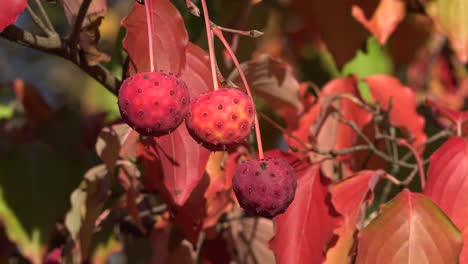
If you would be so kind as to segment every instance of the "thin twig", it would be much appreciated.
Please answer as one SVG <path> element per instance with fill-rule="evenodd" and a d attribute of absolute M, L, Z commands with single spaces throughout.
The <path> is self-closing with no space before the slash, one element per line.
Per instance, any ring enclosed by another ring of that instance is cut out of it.
<path fill-rule="evenodd" d="M 408 148 L 413 154 L 416 160 L 419 172 L 422 190 L 424 190 L 425 186 L 425 182 L 426 182 L 425 178 L 424 167 L 422 160 L 419 154 L 415 148 L 405 140 L 403 139 L 401 139 L 398 143 Z"/>
<path fill-rule="evenodd" d="M 213 84 L 214 90 L 218 90 L 219 86 L 217 78 L 216 67 L 216 60 L 214 47 L 213 32 L 212 34 L 211 22 L 209 16 L 206 0 L 201 0 L 204 15 L 205 25 L 209 49 L 209 53 L 212 77 Z"/>
<path fill-rule="evenodd" d="M 442 138 L 447 137 L 453 135 L 453 131 L 452 131 L 449 129 L 445 129 L 438 132 L 429 138 L 423 143 L 415 147 L 418 150 L 422 148 L 423 146 L 428 145 Z M 410 151 L 403 156 L 401 160 L 404 161 L 408 160 L 412 155 L 412 154 Z"/>
<path fill-rule="evenodd" d="M 92 0 L 83 0 L 83 1 L 81 5 L 77 16 L 75 21 L 75 25 L 74 25 L 72 34 L 70 38 L 70 44 L 72 49 L 75 49 L 76 45 L 78 44 L 80 32 L 87 14 L 89 8 Z"/>
<path fill-rule="evenodd" d="M 329 150 L 327 151 L 318 149 L 317 147 L 312 146 L 309 144 L 304 142 L 300 139 L 295 136 L 277 123 L 265 114 L 261 112 L 258 112 L 260 116 L 276 128 L 305 147 L 304 149 L 295 149 L 290 146 L 288 146 L 296 152 L 309 152 L 311 151 L 317 154 L 326 156 L 335 157 L 349 154 L 360 151 L 367 150 L 372 150 L 368 145 L 358 145 L 348 148 L 337 150 Z"/>
<path fill-rule="evenodd" d="M 225 47 L 226 51 L 228 52 L 232 59 L 237 69 L 242 80 L 248 95 L 251 99 L 253 105 L 254 104 L 253 97 L 251 90 L 245 75 L 241 66 L 237 58 L 226 39 L 224 37 L 222 31 L 215 27 L 213 30 L 214 34 L 218 37 Z M 255 109 L 254 117 L 255 129 L 258 147 L 259 159 L 264 159 L 264 153 L 263 146 L 260 129 L 258 118 L 257 110 Z"/>
<path fill-rule="evenodd" d="M 265 113 L 259 112 L 258 113 L 259 115 L 277 129 L 281 132 L 285 134 L 292 139 L 304 146 L 307 152 L 308 150 L 313 147 L 310 144 L 306 143 L 294 135 L 289 131 L 276 122 L 267 115 Z"/>
<path fill-rule="evenodd" d="M 47 27 L 39 17 L 34 11 L 29 4 L 26 7 L 28 12 L 36 25 L 40 28 L 42 32 L 46 34 L 48 36 L 50 36 L 51 32 L 50 31 Z"/>
<path fill-rule="evenodd" d="M 376 148 L 376 147 L 373 143 L 357 126 L 355 122 L 351 121 L 344 120 L 340 118 L 339 121 L 353 129 L 354 132 L 358 134 L 358 136 L 362 138 L 367 144 L 370 148 L 371 151 L 378 156 L 388 162 L 394 162 L 399 165 L 406 168 L 413 168 L 416 166 L 415 165 L 399 160 L 393 161 L 393 158 L 388 156 L 388 155 Z"/>
<path fill-rule="evenodd" d="M 20 28 L 15 25 L 10 25 L 5 28 L 3 32 L 0 33 L 0 37 L 21 45 L 50 54 L 58 56 L 72 62 L 98 81 L 112 93 L 117 94 L 118 87 L 120 86 L 120 81 L 107 69 L 101 65 L 89 66 L 85 60 L 76 59 L 71 52 L 66 47 L 63 40 L 57 35 L 46 37 L 36 35 Z"/>
<path fill-rule="evenodd" d="M 54 34 L 58 35 L 45 9 L 40 0 L 35 0 L 36 4 L 38 7 L 40 11 L 46 22 L 47 27 L 48 25 L 49 32 L 53 32 L 51 33 Z"/>
<path fill-rule="evenodd" d="M 402 183 L 407 186 L 410 185 L 413 180 L 417 174 L 417 173 L 419 169 L 418 168 L 414 168 L 411 172 L 410 174 Z"/>
<path fill-rule="evenodd" d="M 260 31 L 256 30 L 249 30 L 249 31 L 233 29 L 220 26 L 213 23 L 211 23 L 212 27 L 215 27 L 221 30 L 222 31 L 237 34 L 247 36 L 254 38 L 260 37 L 260 36 L 264 35 L 264 33 Z"/>

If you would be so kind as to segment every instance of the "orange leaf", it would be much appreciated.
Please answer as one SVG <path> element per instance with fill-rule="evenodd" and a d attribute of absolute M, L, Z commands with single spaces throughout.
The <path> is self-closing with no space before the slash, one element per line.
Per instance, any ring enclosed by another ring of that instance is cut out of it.
<path fill-rule="evenodd" d="M 352 14 L 354 18 L 364 25 L 379 41 L 382 45 L 385 44 L 389 37 L 396 28 L 398 24 L 402 21 L 405 15 L 405 9 L 406 5 L 405 1 L 399 0 L 381 0 L 379 5 L 373 15 L 371 19 L 367 19 L 362 9 L 357 5 L 353 5 L 352 10 Z"/>

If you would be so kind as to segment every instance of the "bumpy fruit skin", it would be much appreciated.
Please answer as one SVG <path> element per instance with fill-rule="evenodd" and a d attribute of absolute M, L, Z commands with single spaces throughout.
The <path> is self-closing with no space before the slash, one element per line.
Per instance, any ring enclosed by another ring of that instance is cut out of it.
<path fill-rule="evenodd" d="M 279 214 L 284 212 L 293 200 L 295 195 L 297 183 L 295 170 L 284 160 L 277 158 L 272 158 L 268 159 L 264 159 L 250 160 L 239 164 L 235 170 L 233 177 L 233 189 L 240 205 L 249 214 L 262 216 L 267 218 L 271 218 Z"/>
<path fill-rule="evenodd" d="M 238 89 L 232 88 L 220 87 L 218 90 L 201 94 L 192 101 L 189 113 L 186 120 L 187 129 L 195 140 L 207 148 L 214 151 L 225 150 L 242 142 L 249 135 L 253 125 L 254 119 L 254 107 L 249 97 L 243 92 Z"/>
<path fill-rule="evenodd" d="M 171 73 L 169 74 L 162 72 L 142 72 L 134 75 L 126 79 L 120 87 L 118 98 L 118 105 L 122 118 L 128 125 L 141 134 L 147 136 L 161 136 L 169 133 L 177 128 L 185 118 L 188 112 L 190 103 L 189 93 L 186 84 Z"/>

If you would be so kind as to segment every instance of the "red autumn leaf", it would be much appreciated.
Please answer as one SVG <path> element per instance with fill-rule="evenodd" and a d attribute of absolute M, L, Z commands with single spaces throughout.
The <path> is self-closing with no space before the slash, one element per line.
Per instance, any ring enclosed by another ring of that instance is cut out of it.
<path fill-rule="evenodd" d="M 372 118 L 372 114 L 364 110 L 350 99 L 342 96 L 345 94 L 349 94 L 359 99 L 359 94 L 357 88 L 357 82 L 356 78 L 352 76 L 335 79 L 326 84 L 321 93 L 318 104 L 314 105 L 299 121 L 298 128 L 290 132 L 304 143 L 316 143 L 316 147 L 322 151 L 337 150 L 351 147 L 358 144 L 358 137 L 354 131 L 350 126 L 341 123 L 334 117 L 327 113 L 339 110 L 342 115 L 343 120 L 354 122 L 359 129 L 363 130 L 370 122 Z M 375 100 L 381 105 L 384 110 L 390 110 L 390 99 L 394 102 L 389 115 L 391 124 L 398 127 L 402 128 L 409 138 L 414 139 L 412 146 L 418 146 L 426 140 L 424 132 L 424 120 L 416 111 L 416 99 L 415 95 L 409 87 L 404 86 L 395 78 L 385 75 L 374 75 L 362 79 L 368 83 L 371 93 Z M 287 143 L 295 148 L 301 149 L 305 147 L 287 135 L 285 136 Z M 348 162 L 353 161 L 350 157 L 359 158 L 358 154 L 341 156 L 341 160 Z M 330 161 L 322 164 L 325 174 L 329 176 Z M 319 161 L 323 156 L 314 154 L 312 158 Z M 333 99 L 340 95 L 342 98 L 338 100 Z M 355 159 L 353 163 L 359 163 L 359 159 Z M 350 166 L 353 167 L 351 162 Z"/>
<path fill-rule="evenodd" d="M 156 151 L 161 162 L 163 174 L 164 185 L 170 194 L 174 203 L 179 206 L 182 206 L 188 198 L 193 190 L 201 179 L 203 175 L 210 152 L 196 143 L 192 138 L 184 125 L 180 125 L 175 131 L 168 135 L 153 140 L 153 146 Z"/>
<path fill-rule="evenodd" d="M 204 195 L 207 204 L 206 207 L 207 217 L 204 219 L 203 228 L 207 228 L 216 225 L 222 214 L 228 211 L 232 208 L 231 191 L 232 193 L 232 181 L 227 179 L 226 170 L 222 167 L 228 157 L 228 152 L 212 152 L 206 167 L 206 173 L 209 175 L 210 179 L 209 185 Z"/>
<path fill-rule="evenodd" d="M 392 263 L 458 263 L 458 258 L 462 245 L 462 237 L 460 233 L 450 220 L 446 216 L 439 207 L 424 195 L 404 190 L 397 196 L 383 207 L 380 215 L 361 231 L 359 238 L 357 264 Z"/>
<path fill-rule="evenodd" d="M 368 171 L 362 171 L 357 174 L 342 181 L 332 186 L 331 190 L 332 196 L 332 201 L 336 209 L 343 217 L 343 225 L 336 229 L 335 233 L 338 237 L 336 244 L 327 251 L 327 263 L 349 263 L 355 235 L 358 230 L 359 223 L 364 216 L 363 211 L 366 207 L 373 199 L 373 190 L 380 179 L 382 175 L 383 171 Z"/>
<path fill-rule="evenodd" d="M 146 191 L 153 192 L 163 188 L 162 178 L 163 180 L 162 166 L 152 145 L 150 139 L 143 139 L 138 141 L 136 147 L 136 153 L 137 157 L 141 160 L 143 167 L 143 172 L 144 176 L 142 180 L 142 184 Z"/>
<path fill-rule="evenodd" d="M 157 152 L 162 166 L 164 186 L 172 197 L 172 201 L 166 201 L 170 203 L 174 202 L 178 206 L 182 206 L 188 198 L 203 176 L 210 152 L 198 144 L 189 134 L 184 124 L 181 124 L 175 131 L 168 135 L 155 139 L 150 139 L 153 149 Z M 210 78 L 209 61 L 205 52 L 197 46 L 193 44 L 189 44 L 186 51 L 186 63 L 180 77 L 185 80 L 192 98 L 199 94 L 214 89 Z"/>
<path fill-rule="evenodd" d="M 83 23 L 83 27 L 89 25 L 92 21 L 98 17 L 104 16 L 107 11 L 107 0 L 93 0 L 90 4 L 87 12 L 86 17 Z M 83 3 L 83 0 L 60 0 L 64 10 L 65 15 L 69 24 L 73 26 L 78 15 L 80 8 Z"/>
<path fill-rule="evenodd" d="M 365 125 L 371 121 L 372 115 L 358 106 L 348 98 L 344 98 L 332 101 L 333 97 L 345 94 L 358 95 L 355 78 L 350 76 L 345 78 L 339 78 L 331 81 L 325 85 L 319 98 L 319 102 L 310 109 L 299 121 L 298 128 L 291 133 L 304 142 L 311 143 L 316 143 L 316 147 L 322 151 L 337 150 L 351 147 L 356 144 L 357 139 L 357 135 L 349 126 L 342 124 L 335 118 L 330 115 L 323 118 L 321 115 L 326 115 L 331 112 L 333 107 L 339 110 L 343 113 L 342 119 L 355 122 L 358 127 L 362 129 Z M 328 178 L 332 175 L 332 166 L 333 161 L 326 161 L 322 163 L 323 171 Z M 286 135 L 284 136 L 289 145 L 300 149 L 305 147 Z M 322 160 L 322 155 L 310 154 L 314 160 Z M 350 155 L 340 157 L 340 159 L 347 160 L 353 156 Z M 320 124 L 319 120 L 324 120 Z"/>
<path fill-rule="evenodd" d="M 468 183 L 466 179 L 468 176 L 468 141 L 466 138 L 454 137 L 446 142 L 436 151 L 432 155 L 430 159 L 430 164 L 427 177 L 427 184 L 424 193 L 436 203 L 450 218 L 463 233 L 464 238 L 468 240 L 468 222 L 467 218 L 468 212 Z M 468 260 L 468 245 L 464 245 L 460 259 L 460 263 L 466 263 Z"/>
<path fill-rule="evenodd" d="M 186 202 L 182 207 L 174 207 L 173 210 L 175 217 L 174 221 L 181 229 L 184 234 L 191 243 L 196 245 L 200 231 L 216 225 L 222 214 L 228 211 L 232 208 L 231 191 L 231 181 L 227 181 L 225 170 L 221 169 L 221 165 L 227 157 L 227 152 L 212 152 L 208 161 L 206 168 L 206 172 L 203 177 Z"/>
<path fill-rule="evenodd" d="M 332 97 L 332 96 L 346 93 L 351 94 L 356 96 L 358 94 L 356 80 L 353 76 L 344 78 L 336 79 L 328 83 L 323 89 L 320 100 L 322 106 L 326 105 L 327 96 Z M 364 110 L 347 98 L 343 98 L 339 102 L 338 108 L 343 115 L 342 119 L 349 121 L 354 121 L 359 128 L 361 128 L 370 121 L 372 117 L 371 113 Z M 356 142 L 356 135 L 353 130 L 349 126 L 342 124 L 338 124 L 338 121 L 332 120 L 337 124 L 336 130 L 335 149 L 339 149 L 351 147 Z M 320 137 L 322 135 L 327 138 L 334 136 L 329 134 L 329 131 L 324 130 L 319 132 Z M 321 138 L 317 138 L 320 145 Z M 329 141 L 333 139 L 328 139 Z"/>
<path fill-rule="evenodd" d="M 195 189 L 191 193 L 189 197 L 183 205 L 184 206 L 178 206 L 176 205 L 171 208 L 171 210 L 175 216 L 173 220 L 176 225 L 177 225 L 184 235 L 185 238 L 194 245 L 197 245 L 198 240 L 201 229 L 202 230 L 205 218 L 207 217 L 207 201 L 204 196 L 207 190 L 210 183 L 210 179 L 207 174 L 203 174 L 203 178 L 199 181 Z"/>
<path fill-rule="evenodd" d="M 352 14 L 354 18 L 364 25 L 379 41 L 382 45 L 386 43 L 389 37 L 403 19 L 405 15 L 405 9 L 406 3 L 402 0 L 381 0 L 371 19 L 366 18 L 363 10 L 357 5 L 353 5 L 352 10 Z"/>
<path fill-rule="evenodd" d="M 295 198 L 285 213 L 274 218 L 276 229 L 276 235 L 270 243 L 270 247 L 274 251 L 278 263 L 321 263 L 325 258 L 325 251 L 333 235 L 333 230 L 339 226 L 341 219 L 332 207 L 327 184 L 323 183 L 326 179 L 320 174 L 320 164 L 315 164 L 299 175 Z"/>
<path fill-rule="evenodd" d="M 425 122 L 424 118 L 417 113 L 417 102 L 415 93 L 408 87 L 401 84 L 398 79 L 387 75 L 375 75 L 364 78 L 364 81 L 368 83 L 371 93 L 375 100 L 378 101 L 384 110 L 389 110 L 390 103 L 390 99 L 393 101 L 390 113 L 390 121 L 393 125 L 404 129 L 410 137 L 414 139 L 413 146 L 418 146 L 426 140 L 426 136 L 424 132 L 424 128 Z"/>
<path fill-rule="evenodd" d="M 26 7 L 27 3 L 27 0 L 2 0 L 1 3 L 2 9 L 1 7 L 0 14 L 0 32 L 2 32 L 6 26 L 7 26 L 14 23 L 19 15 L 23 12 Z"/>
<path fill-rule="evenodd" d="M 440 105 L 434 101 L 432 100 L 428 100 L 427 99 L 426 104 L 432 107 L 433 111 L 438 115 L 446 118 L 451 121 L 458 133 L 461 134 L 462 131 L 464 127 L 464 125 L 468 120 L 468 111 L 458 111 L 447 108 Z"/>
<path fill-rule="evenodd" d="M 198 46 L 192 43 L 188 43 L 187 47 L 185 51 L 186 62 L 182 70 L 180 78 L 185 81 L 188 87 L 189 91 L 190 97 L 193 98 L 200 94 L 214 89 L 211 74 L 209 56 L 205 51 Z"/>
<path fill-rule="evenodd" d="M 45 122 L 51 120 L 56 114 L 44 99 L 42 95 L 38 91 L 38 90 L 22 80 L 17 79 L 17 80 L 12 81 L 12 87 L 14 91 L 16 96 L 16 100 L 22 104 L 29 119 L 35 122 Z"/>
<path fill-rule="evenodd" d="M 314 105 L 299 121 L 298 129 L 291 133 L 305 142 L 309 142 L 309 137 L 315 137 L 313 140 L 317 142 L 317 147 L 322 150 L 338 149 L 345 148 L 352 146 L 356 140 L 356 136 L 352 129 L 348 126 L 339 123 L 334 118 L 328 117 L 320 129 L 315 129 L 314 125 L 320 114 L 324 114 L 327 106 L 331 106 L 329 100 L 331 97 L 346 93 L 350 94 L 357 95 L 358 93 L 354 77 L 348 77 L 335 79 L 326 84 L 323 89 L 319 99 L 319 104 Z M 344 120 L 353 120 L 361 128 L 372 119 L 372 115 L 361 108 L 346 98 L 339 100 L 332 105 L 342 111 Z M 286 136 L 289 144 L 299 148 L 304 147 Z"/>
<path fill-rule="evenodd" d="M 151 12 L 153 25 L 153 45 L 156 69 L 179 74 L 185 64 L 185 50 L 188 44 L 188 36 L 183 19 L 176 7 L 169 0 L 147 0 L 152 2 L 153 11 Z M 130 73 L 150 71 L 150 65 L 147 28 L 147 21 L 145 13 L 145 6 L 135 2 L 132 7 L 131 11 L 121 24 L 126 28 L 127 33 L 123 41 L 123 46 L 129 55 L 130 59 Z"/>
<path fill-rule="evenodd" d="M 172 181 L 173 185 L 177 179 L 165 173 L 163 167 L 170 168 L 165 160 L 169 160 L 169 162 L 177 162 L 169 157 L 164 157 L 164 153 L 153 138 L 149 138 L 137 145 L 137 151 L 142 158 L 144 171 L 143 184 L 146 189 L 150 191 L 158 191 L 163 199 L 168 205 L 170 210 L 174 216 L 173 221 L 188 240 L 195 245 L 198 240 L 198 236 L 202 228 L 203 222 L 206 216 L 206 200 L 204 196 L 209 184 L 209 178 L 207 174 L 202 173 L 194 167 L 193 172 L 188 175 L 186 175 L 190 168 L 190 165 L 184 167 L 185 171 L 179 169 L 180 177 L 179 183 L 185 184 L 186 176 L 193 177 L 194 179 L 188 179 L 190 184 L 195 184 L 194 188 L 192 186 L 184 187 L 187 191 L 183 194 L 188 196 L 180 206 L 175 199 L 182 194 L 181 193 L 174 194 L 174 187 L 171 185 L 166 185 L 166 181 Z M 175 169 L 181 166 L 175 164 Z M 202 178 L 197 178 L 199 174 Z M 208 159 L 208 154 L 205 158 Z"/>

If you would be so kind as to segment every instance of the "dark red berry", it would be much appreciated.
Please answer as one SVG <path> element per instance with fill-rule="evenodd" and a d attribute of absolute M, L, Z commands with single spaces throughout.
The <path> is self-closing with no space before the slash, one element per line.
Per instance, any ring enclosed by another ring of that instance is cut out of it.
<path fill-rule="evenodd" d="M 250 98 L 243 92 L 238 89 L 222 87 L 215 91 L 204 93 L 193 99 L 190 108 L 190 112 L 186 121 L 187 129 L 195 140 L 207 148 L 214 151 L 224 150 L 240 143 L 250 134 L 254 119 L 254 107 Z"/>
<path fill-rule="evenodd" d="M 159 136 L 167 134 L 174 130 L 181 124 L 188 112 L 190 99 L 188 90 L 184 82 L 173 75 L 167 74 L 163 72 L 145 72 L 138 73 L 126 79 L 119 90 L 118 103 L 122 118 L 128 125 L 143 135 L 150 136 Z"/>
<path fill-rule="evenodd" d="M 271 218 L 279 214 L 284 212 L 294 199 L 297 184 L 295 171 L 285 160 L 277 158 L 272 158 L 268 159 L 250 160 L 238 165 L 234 173 L 232 183 L 234 192 L 241 207 L 249 214 Z"/>

